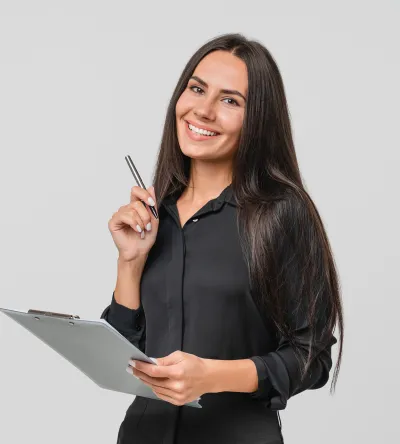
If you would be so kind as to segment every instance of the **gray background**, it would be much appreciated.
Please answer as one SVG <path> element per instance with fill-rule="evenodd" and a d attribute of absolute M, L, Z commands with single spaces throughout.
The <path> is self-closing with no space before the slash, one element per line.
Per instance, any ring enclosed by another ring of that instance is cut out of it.
<path fill-rule="evenodd" d="M 399 71 L 399 3 L 394 1 L 277 2 L 223 1 L 141 3 L 128 1 L 0 1 L 0 211 L 0 307 L 23 309 L 34 308 L 76 313 L 82 317 L 97 318 L 110 300 L 115 285 L 117 251 L 108 230 L 108 220 L 117 209 L 129 201 L 130 188 L 135 184 L 123 157 L 130 154 L 149 187 L 167 105 L 182 69 L 194 51 L 208 39 L 225 32 L 241 32 L 264 43 L 274 56 L 282 72 L 290 108 L 299 163 L 307 187 L 322 216 L 335 254 L 342 286 L 346 327 L 344 358 L 336 394 L 330 397 L 329 386 L 295 396 L 281 414 L 285 443 L 362 443 L 395 442 L 398 432 L 399 361 L 398 357 L 399 259 L 398 135 Z M 114 443 L 119 425 L 133 397 L 103 390 L 4 314 L 0 318 L 0 441 L 8 444 L 30 442 L 69 444 L 73 442 Z"/>

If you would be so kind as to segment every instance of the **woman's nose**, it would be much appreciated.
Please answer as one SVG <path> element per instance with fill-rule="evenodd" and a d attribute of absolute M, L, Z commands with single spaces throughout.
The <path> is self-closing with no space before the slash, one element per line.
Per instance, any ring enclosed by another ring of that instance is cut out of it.
<path fill-rule="evenodd" d="M 204 118 L 208 120 L 214 120 L 215 118 L 215 111 L 214 106 L 212 100 L 209 100 L 205 99 L 196 105 L 194 109 L 194 114 L 200 118 Z"/>

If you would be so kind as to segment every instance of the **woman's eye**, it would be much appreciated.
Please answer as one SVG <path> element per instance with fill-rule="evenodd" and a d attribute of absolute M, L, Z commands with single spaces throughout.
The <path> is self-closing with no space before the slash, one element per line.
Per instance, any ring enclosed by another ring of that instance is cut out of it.
<path fill-rule="evenodd" d="M 190 87 L 188 88 L 197 94 L 199 92 L 195 90 L 198 90 L 204 92 L 200 87 L 196 86 L 192 85 L 194 86 L 188 86 Z M 229 100 L 233 103 L 229 103 L 227 104 L 232 104 L 236 106 L 239 106 L 239 103 L 235 100 L 231 98 L 227 98 L 223 100 Z"/>
<path fill-rule="evenodd" d="M 195 92 L 193 88 L 197 88 L 195 89 L 202 91 L 202 89 L 196 86 L 192 86 L 188 88 Z"/>
<path fill-rule="evenodd" d="M 234 106 L 238 106 L 239 105 L 237 101 L 231 98 L 227 98 L 223 100 L 230 100 L 236 105 Z"/>

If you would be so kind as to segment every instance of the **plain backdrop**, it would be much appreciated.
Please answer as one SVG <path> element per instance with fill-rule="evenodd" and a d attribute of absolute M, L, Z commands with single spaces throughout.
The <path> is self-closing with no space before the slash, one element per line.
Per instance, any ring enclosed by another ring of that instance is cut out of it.
<path fill-rule="evenodd" d="M 398 421 L 399 372 L 398 321 L 400 287 L 398 162 L 399 158 L 399 3 L 395 1 L 245 1 L 160 2 L 104 1 L 10 1 L 0 0 L 0 307 L 23 309 L 33 308 L 72 313 L 96 319 L 110 302 L 116 279 L 117 252 L 108 229 L 108 222 L 115 210 L 129 202 L 130 188 L 135 184 L 123 157 L 130 153 L 146 185 L 150 186 L 167 107 L 180 73 L 191 55 L 206 41 L 225 32 L 239 32 L 264 44 L 275 57 L 285 82 L 299 164 L 307 189 L 320 211 L 331 243 L 340 276 L 346 324 L 343 362 L 335 395 L 329 395 L 330 380 L 324 388 L 292 397 L 281 414 L 285 444 L 399 442 Z M 73 442 L 106 444 L 115 443 L 118 428 L 133 397 L 101 389 L 79 371 L 12 320 L 0 314 L 0 442 L 10 444 L 29 442 L 68 444 Z M 333 355 L 335 364 L 338 349 L 335 345 Z"/>

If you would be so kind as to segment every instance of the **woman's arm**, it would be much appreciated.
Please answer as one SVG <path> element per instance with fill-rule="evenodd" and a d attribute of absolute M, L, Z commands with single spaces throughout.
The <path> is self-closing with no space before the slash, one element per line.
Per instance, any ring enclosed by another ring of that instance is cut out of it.
<path fill-rule="evenodd" d="M 291 332 L 292 342 L 283 333 L 278 336 L 277 348 L 264 356 L 251 356 L 246 364 L 241 361 L 215 362 L 212 367 L 212 381 L 216 391 L 225 390 L 250 392 L 252 397 L 263 401 L 273 410 L 284 409 L 290 397 L 308 389 L 318 389 L 327 383 L 332 365 L 331 348 L 337 341 L 330 329 L 334 304 L 327 266 L 325 260 L 327 247 L 318 235 L 315 222 L 304 202 L 294 198 L 289 204 L 282 205 L 280 211 L 275 214 L 276 220 L 271 245 L 266 246 L 273 251 L 271 258 L 275 275 L 264 278 L 276 281 L 277 297 L 284 307 L 285 322 Z M 301 370 L 310 352 L 312 358 L 305 377 L 301 379 Z M 248 369 L 247 381 L 243 381 L 244 369 L 251 363 L 254 369 Z M 254 370 L 256 370 L 258 384 L 255 384 Z M 309 315 L 314 307 L 314 317 Z M 256 386 L 254 391 L 249 390 Z"/>
<path fill-rule="evenodd" d="M 327 382 L 329 378 L 329 373 L 332 366 L 331 352 L 331 348 L 338 340 L 332 335 L 331 339 L 327 346 L 319 352 L 312 362 L 303 380 L 301 380 L 300 365 L 292 347 L 286 339 L 282 338 L 276 351 L 270 353 L 264 356 L 255 356 L 249 359 L 256 365 L 259 383 L 258 389 L 251 396 L 262 401 L 265 401 L 272 410 L 281 410 L 285 408 L 289 398 L 308 389 L 317 389 L 323 387 Z M 295 341 L 302 351 L 304 361 L 306 361 L 309 348 L 307 341 L 307 329 L 296 332 L 296 337 Z"/>
<path fill-rule="evenodd" d="M 289 398 L 305 390 L 321 388 L 327 383 L 332 365 L 331 354 L 331 346 L 338 341 L 333 335 L 330 345 L 323 349 L 314 360 L 302 383 L 299 364 L 293 349 L 286 340 L 281 340 L 277 350 L 264 356 L 255 356 L 248 359 L 238 360 L 206 360 L 208 369 L 207 376 L 211 394 L 225 391 L 249 393 L 251 397 L 263 401 L 273 410 L 281 410 L 285 408 Z M 307 333 L 298 331 L 296 337 L 297 344 L 303 347 L 305 360 L 308 352 L 306 340 Z"/>
<path fill-rule="evenodd" d="M 247 393 L 256 392 L 258 385 L 258 376 L 256 368 L 254 364 L 250 359 L 232 360 L 221 360 L 205 359 L 207 371 L 207 375 L 208 383 L 206 384 L 210 393 L 229 392 L 238 392 Z"/>
<path fill-rule="evenodd" d="M 118 260 L 118 271 L 116 288 L 113 294 L 111 303 L 103 312 L 101 316 L 104 319 L 139 349 L 144 352 L 145 348 L 145 317 L 143 309 L 140 303 L 140 282 L 144 266 L 144 262 L 136 263 L 125 263 Z"/>
<path fill-rule="evenodd" d="M 106 320 L 111 325 L 134 345 L 143 352 L 145 352 L 145 348 L 146 334 L 145 336 L 146 324 L 145 315 L 142 306 L 137 309 L 131 309 L 116 302 L 113 292 L 111 304 L 107 306 L 101 315 L 101 318 Z"/>

